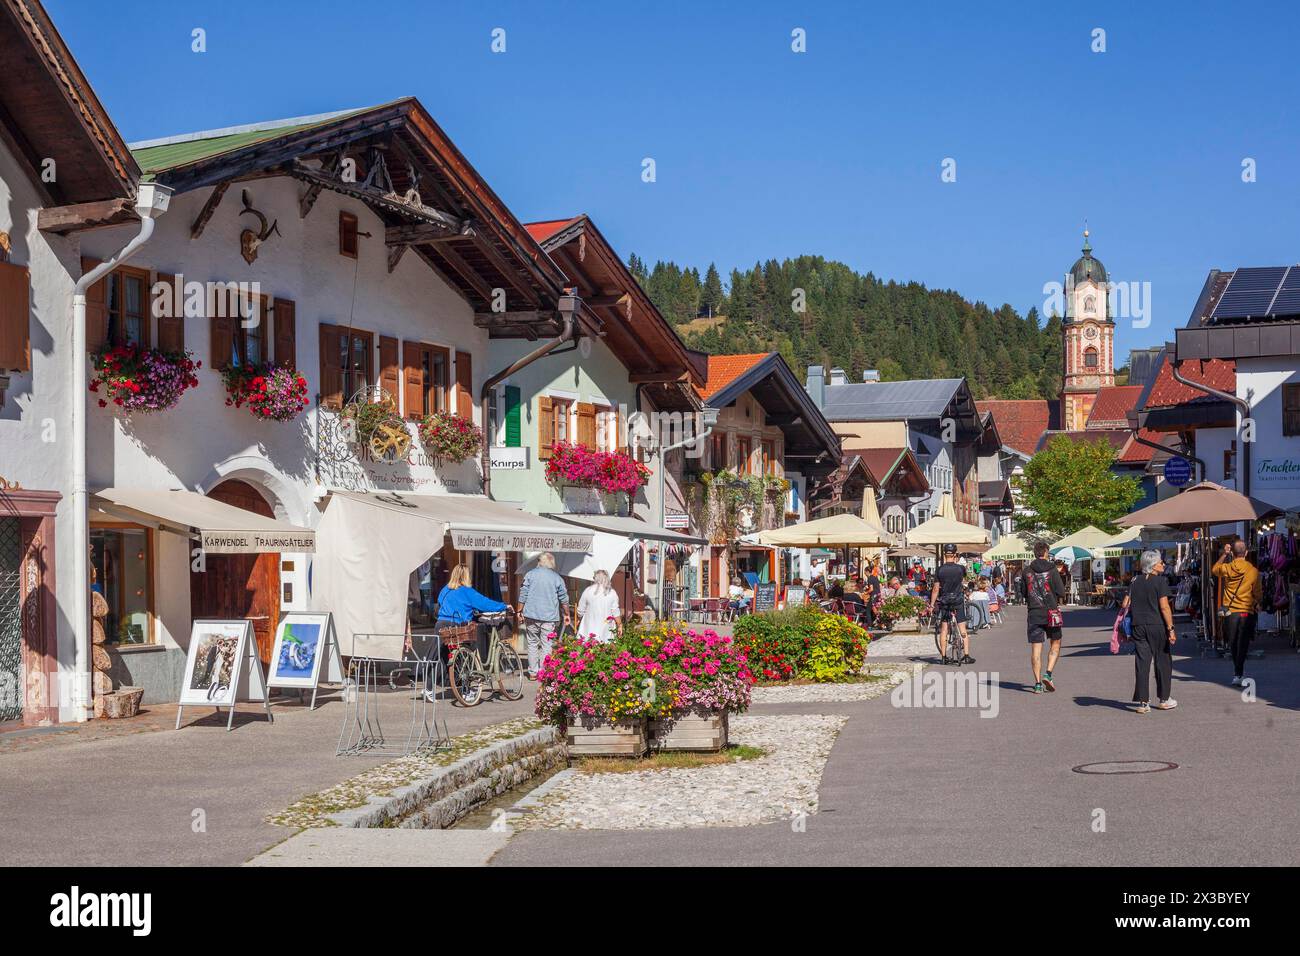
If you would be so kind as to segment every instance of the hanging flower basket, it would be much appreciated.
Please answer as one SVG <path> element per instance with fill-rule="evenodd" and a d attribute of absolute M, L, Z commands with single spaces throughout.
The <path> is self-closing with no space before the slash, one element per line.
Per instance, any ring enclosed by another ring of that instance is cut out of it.
<path fill-rule="evenodd" d="M 368 448 L 372 457 L 377 461 L 393 462 L 405 459 L 410 450 L 411 436 L 397 409 L 397 402 L 387 393 L 381 393 L 377 400 L 372 400 L 368 389 L 361 389 L 342 410 L 341 417 L 352 424 L 355 443 Z"/>
<path fill-rule="evenodd" d="M 546 477 L 550 483 L 595 488 L 607 494 L 625 493 L 630 496 L 647 483 L 652 473 L 650 469 L 625 452 L 605 452 L 592 450 L 583 445 L 560 442 L 553 445 L 552 456 L 547 462 Z"/>
<path fill-rule="evenodd" d="M 193 361 L 191 352 L 167 352 L 130 345 L 113 347 L 94 355 L 93 360 L 94 376 L 89 383 L 89 391 L 101 395 L 97 404 L 102 408 L 110 404 L 127 412 L 147 413 L 166 410 L 175 406 L 185 391 L 199 385 L 195 373 L 202 363 Z"/>
<path fill-rule="evenodd" d="M 448 411 L 440 411 L 430 414 L 421 420 L 418 427 L 421 443 L 429 455 L 454 463 L 458 463 L 477 456 L 481 452 L 484 435 L 482 429 L 468 419 Z"/>
<path fill-rule="evenodd" d="M 256 419 L 288 422 L 296 418 L 309 404 L 307 382 L 303 376 L 288 366 L 258 365 L 259 366 L 228 367 L 222 370 L 221 375 L 228 394 L 226 405 L 238 408 L 246 406 Z"/>

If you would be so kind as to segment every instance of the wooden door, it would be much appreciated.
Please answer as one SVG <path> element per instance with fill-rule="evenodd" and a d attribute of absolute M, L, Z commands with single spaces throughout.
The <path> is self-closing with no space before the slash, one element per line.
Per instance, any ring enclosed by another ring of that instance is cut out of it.
<path fill-rule="evenodd" d="M 252 620 L 259 656 L 264 664 L 269 664 L 280 610 L 280 555 L 276 553 L 259 554 L 206 555 L 204 571 L 191 573 L 191 613 L 193 618 L 248 619 Z M 274 517 L 273 509 L 254 487 L 243 481 L 229 480 L 209 491 L 209 497 L 264 516 Z"/>

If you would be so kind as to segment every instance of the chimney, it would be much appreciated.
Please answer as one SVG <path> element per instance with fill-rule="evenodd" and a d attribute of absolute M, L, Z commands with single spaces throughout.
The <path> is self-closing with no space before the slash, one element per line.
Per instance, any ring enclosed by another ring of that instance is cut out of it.
<path fill-rule="evenodd" d="M 878 370 L 871 369 L 867 369 L 862 372 L 863 383 L 878 383 L 880 380 L 880 374 Z"/>
<path fill-rule="evenodd" d="M 825 382 L 823 374 L 823 367 L 819 365 L 813 365 L 808 367 L 807 371 L 806 390 L 816 406 L 820 409 L 824 408 L 825 402 Z"/>
<path fill-rule="evenodd" d="M 843 368 L 834 367 L 830 371 L 830 375 L 828 384 L 832 386 L 838 386 L 847 384 L 847 377 Z"/>

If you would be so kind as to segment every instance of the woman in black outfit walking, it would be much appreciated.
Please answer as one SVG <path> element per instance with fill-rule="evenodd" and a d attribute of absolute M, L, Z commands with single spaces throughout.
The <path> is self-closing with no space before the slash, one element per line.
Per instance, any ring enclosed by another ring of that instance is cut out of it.
<path fill-rule="evenodd" d="M 1133 701 L 1138 704 L 1137 713 L 1146 715 L 1151 710 L 1149 689 L 1151 668 L 1154 662 L 1158 700 L 1155 709 L 1170 710 L 1178 705 L 1171 695 L 1172 665 L 1172 650 L 1176 640 L 1168 581 L 1164 574 L 1164 565 L 1159 551 L 1149 550 L 1142 553 L 1140 561 L 1142 574 L 1134 579 L 1123 606 L 1132 616 L 1132 634 L 1135 647 L 1136 680 Z"/>

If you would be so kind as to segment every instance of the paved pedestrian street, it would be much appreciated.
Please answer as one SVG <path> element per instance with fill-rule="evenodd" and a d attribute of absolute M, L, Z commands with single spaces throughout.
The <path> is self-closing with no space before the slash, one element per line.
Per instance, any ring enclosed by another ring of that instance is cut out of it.
<path fill-rule="evenodd" d="M 763 826 L 652 830 L 530 830 L 516 834 L 491 860 L 496 865 L 541 865 L 560 859 L 576 865 L 735 865 L 842 864 L 876 866 L 953 865 L 1293 865 L 1297 859 L 1296 742 L 1300 724 L 1300 658 L 1279 639 L 1262 640 L 1265 658 L 1251 661 L 1246 672 L 1256 678 L 1257 701 L 1244 703 L 1240 690 L 1229 686 L 1230 661 L 1196 656 L 1195 640 L 1181 638 L 1175 663 L 1176 710 L 1140 716 L 1132 712 L 1133 658 L 1107 650 L 1114 612 L 1070 609 L 1055 694 L 1032 695 L 1023 608 L 1011 608 L 1002 625 L 978 633 L 974 640 L 975 671 L 992 678 L 997 708 L 980 708 L 975 694 L 965 707 L 893 707 L 894 694 L 873 700 L 755 705 L 752 715 L 840 714 L 848 717 L 824 768 L 817 813 Z M 1120 761 L 1170 762 L 1178 769 L 1152 773 L 1088 774 L 1073 772 L 1080 765 Z M 956 670 L 928 667 L 927 676 Z"/>
<path fill-rule="evenodd" d="M 439 859 L 502 865 L 708 864 L 1008 865 L 1276 865 L 1296 862 L 1295 746 L 1300 720 L 1300 658 L 1277 638 L 1260 641 L 1266 655 L 1249 663 L 1256 700 L 1229 686 L 1230 662 L 1197 655 L 1193 639 L 1181 638 L 1175 664 L 1176 710 L 1139 716 L 1130 708 L 1133 658 L 1107 651 L 1112 612 L 1070 609 L 1056 694 L 1030 694 L 1023 610 L 1012 608 L 1003 623 L 974 637 L 975 668 L 941 668 L 927 658 L 871 658 L 872 665 L 928 663 L 920 675 L 870 699 L 832 699 L 794 686 L 757 694 L 747 722 L 774 753 L 769 780 L 760 772 L 764 758 L 728 766 L 634 774 L 700 774 L 680 790 L 647 784 L 634 807 L 592 806 L 566 817 L 563 786 L 554 786 L 538 817 L 476 842 L 463 828 L 438 835 L 423 831 L 349 832 L 337 849 L 359 864 L 403 864 Z M 204 718 L 180 731 L 163 729 L 165 713 L 150 731 L 105 736 L 63 730 L 32 746 L 0 748 L 0 857 L 14 865 L 131 862 L 168 865 L 299 862 L 328 863 L 340 838 L 328 828 L 303 831 L 267 822 L 268 817 L 384 762 L 382 758 L 335 758 L 341 705 L 329 700 L 314 713 L 293 703 L 277 706 L 274 726 L 249 712 L 229 734 L 221 721 Z M 800 762 L 792 784 L 797 795 L 816 789 L 786 816 L 772 809 L 785 759 L 771 742 L 785 720 L 793 743 L 819 725 L 828 728 L 829 758 Z M 529 697 L 520 702 L 444 709 L 455 735 L 529 714 Z M 581 797 L 614 795 L 632 785 L 631 778 L 575 787 Z M 1149 765 L 1178 767 L 1149 773 L 1078 773 L 1073 768 L 1141 770 Z M 67 783 L 94 779 L 94 787 Z"/>

